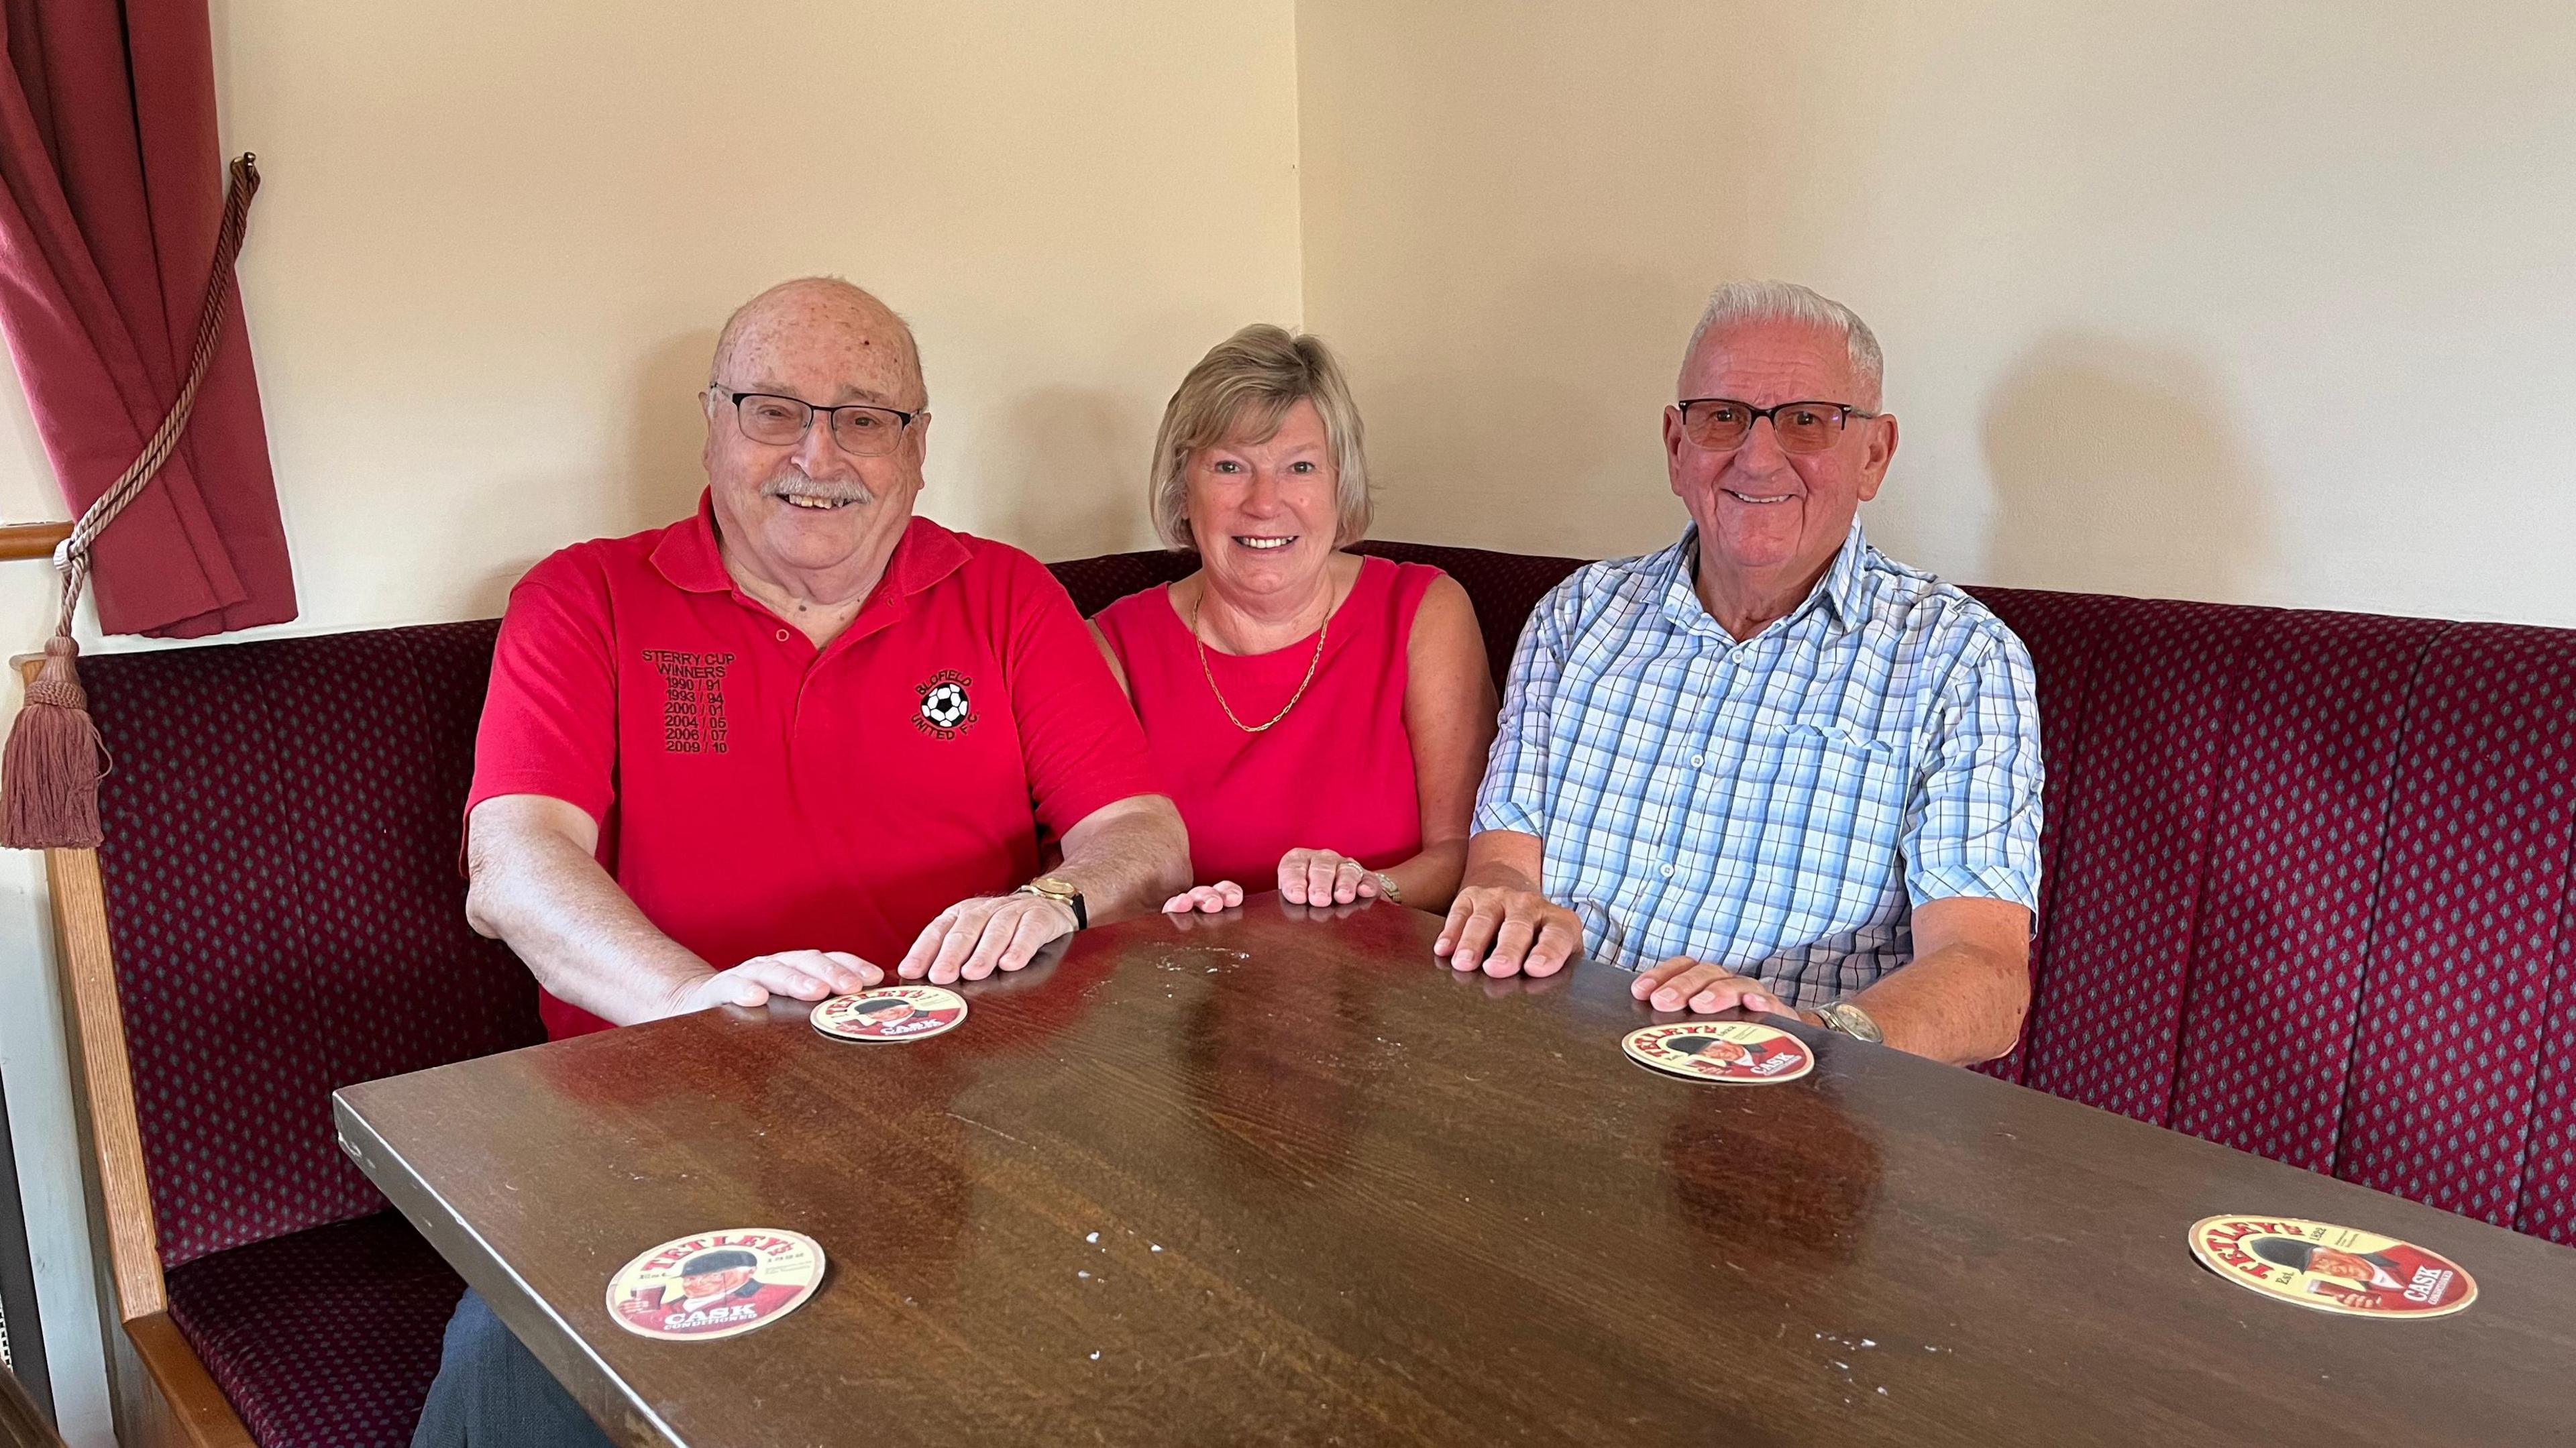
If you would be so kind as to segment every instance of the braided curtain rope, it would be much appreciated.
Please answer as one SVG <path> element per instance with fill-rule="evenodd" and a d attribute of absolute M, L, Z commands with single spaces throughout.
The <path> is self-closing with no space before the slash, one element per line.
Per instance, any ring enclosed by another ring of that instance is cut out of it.
<path fill-rule="evenodd" d="M 226 201 L 198 323 L 195 349 L 183 384 L 167 416 L 137 459 L 116 482 L 84 511 L 68 537 L 54 549 L 53 563 L 64 584 L 57 636 L 69 638 L 90 567 L 89 552 L 97 537 L 138 497 L 165 463 L 186 428 L 198 392 L 212 361 L 232 292 L 231 271 L 244 237 L 248 207 L 260 184 L 254 153 L 245 153 L 231 162 Z M 29 701 L 41 699 L 42 682 L 28 686 Z"/>

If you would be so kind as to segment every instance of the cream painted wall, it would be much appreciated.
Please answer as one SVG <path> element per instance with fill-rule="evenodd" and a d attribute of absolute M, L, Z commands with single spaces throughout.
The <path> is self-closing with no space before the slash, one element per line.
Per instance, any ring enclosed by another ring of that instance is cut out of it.
<path fill-rule="evenodd" d="M 2554 0 L 2462 0 L 2439 15 L 2348 0 L 1861 3 L 1851 0 L 1606 0 L 1590 5 L 1304 0 L 1298 8 L 1307 322 L 1343 349 L 1369 421 L 1384 535 L 1594 555 L 1659 547 L 1684 521 L 1666 485 L 1656 420 L 1706 289 L 1730 275 L 1801 279 L 1861 310 L 1885 343 L 1903 441 L 1887 490 L 1867 514 L 1874 538 L 1896 555 L 1968 581 L 2576 625 L 2576 494 L 2568 458 L 2576 413 L 2576 9 Z"/>
<path fill-rule="evenodd" d="M 213 0 L 225 145 L 259 152 L 265 176 L 241 273 L 304 612 L 294 632 L 493 615 L 519 572 L 562 543 L 668 522 L 694 505 L 701 422 L 695 401 L 715 332 L 730 307 L 769 281 L 836 272 L 878 289 L 918 330 L 936 413 L 924 512 L 1053 558 L 1149 545 L 1142 470 L 1164 397 L 1205 348 L 1248 320 L 1300 317 L 1293 10 L 1289 0 L 1205 6 L 1182 0 L 945 0 L 941 3 L 415 0 L 399 5 Z M 0 854 L 0 1042 L 65 1423 L 76 1445 L 107 1441 L 77 1171 L 37 867 Z M 10 387 L 0 427 L 0 517 L 61 516 L 20 396 Z M 50 620 L 47 569 L 23 563 L 0 571 L 0 637 L 32 648 Z"/>

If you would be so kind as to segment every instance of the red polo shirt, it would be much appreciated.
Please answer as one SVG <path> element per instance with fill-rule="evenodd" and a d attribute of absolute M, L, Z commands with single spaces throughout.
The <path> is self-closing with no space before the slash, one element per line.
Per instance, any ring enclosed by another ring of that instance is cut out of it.
<path fill-rule="evenodd" d="M 1036 873 L 1040 826 L 1057 836 L 1104 804 L 1154 791 L 1141 729 L 1063 587 L 1028 553 L 913 518 L 882 579 L 847 630 L 823 649 L 734 586 L 722 563 L 708 499 L 695 516 L 661 530 L 571 546 L 538 563 L 515 588 L 500 631 L 467 808 L 498 795 L 541 794 L 571 802 L 600 822 L 600 860 L 653 924 L 717 968 L 790 948 L 848 950 L 890 971 L 930 919 L 958 899 L 1008 890 Z M 607 1023 L 546 994 L 539 1004 L 551 1038 L 583 1034 Z"/>

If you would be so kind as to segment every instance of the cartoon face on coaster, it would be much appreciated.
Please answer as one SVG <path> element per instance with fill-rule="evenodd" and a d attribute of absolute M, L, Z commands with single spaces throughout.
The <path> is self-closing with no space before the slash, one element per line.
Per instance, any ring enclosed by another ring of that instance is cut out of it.
<path fill-rule="evenodd" d="M 2206 1218 L 2191 1227 L 2188 1241 L 2198 1261 L 2232 1283 L 2306 1307 L 2346 1315 L 2395 1318 L 2439 1317 L 2467 1309 L 2478 1293 L 2473 1277 L 2443 1256 L 2401 1240 L 2305 1219 L 2231 1215 Z"/>
<path fill-rule="evenodd" d="M 813 1294 L 824 1273 L 825 1255 L 817 1243 L 798 1233 L 766 1228 L 741 1228 L 694 1235 L 661 1244 L 631 1260 L 612 1277 L 605 1297 L 611 1316 L 622 1328 L 651 1338 L 706 1341 L 751 1330 L 797 1309 Z"/>
<path fill-rule="evenodd" d="M 852 995 L 832 997 L 818 1004 L 808 1017 L 816 1030 L 835 1039 L 858 1041 L 906 1041 L 934 1036 L 955 1028 L 969 1012 L 966 1000 L 956 994 L 933 985 L 886 985 Z"/>
<path fill-rule="evenodd" d="M 1813 1070 L 1815 1056 L 1799 1038 L 1776 1028 L 1746 1021 L 1688 1021 L 1642 1028 L 1629 1034 L 1622 1045 L 1631 1059 L 1661 1072 L 1696 1080 L 1746 1084 L 1773 1084 L 1798 1079 Z"/>

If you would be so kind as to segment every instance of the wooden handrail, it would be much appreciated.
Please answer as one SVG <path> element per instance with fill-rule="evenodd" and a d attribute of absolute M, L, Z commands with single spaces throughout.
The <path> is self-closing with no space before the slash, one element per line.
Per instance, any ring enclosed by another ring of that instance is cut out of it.
<path fill-rule="evenodd" d="M 70 521 L 0 525 L 0 561 L 50 558 L 56 547 L 69 537 L 74 525 Z"/>

